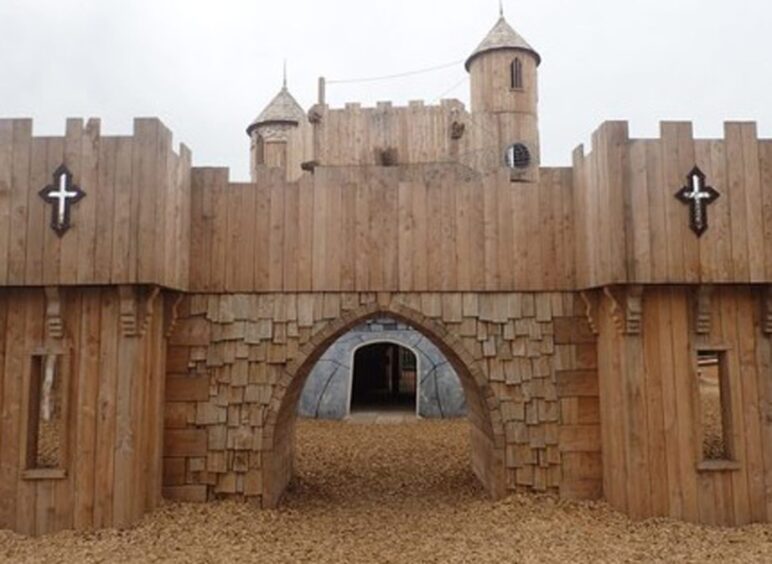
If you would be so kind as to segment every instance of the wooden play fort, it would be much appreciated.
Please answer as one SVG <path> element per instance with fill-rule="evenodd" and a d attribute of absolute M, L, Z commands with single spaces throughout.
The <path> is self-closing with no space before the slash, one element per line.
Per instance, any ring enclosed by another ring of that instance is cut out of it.
<path fill-rule="evenodd" d="M 541 167 L 537 82 L 540 55 L 501 18 L 465 64 L 471 78 L 471 109 L 454 100 L 426 104 L 328 107 L 321 80 L 319 102 L 305 112 L 285 87 L 249 127 L 253 178 L 247 183 L 230 182 L 228 169 L 193 167 L 187 147 L 172 148 L 172 135 L 158 119 L 138 119 L 130 136 L 102 136 L 99 120 L 68 119 L 64 137 L 34 137 L 30 119 L 0 119 L 0 526 L 29 534 L 131 525 L 164 499 L 202 502 L 227 498 L 274 508 L 292 476 L 296 407 L 306 376 L 331 342 L 368 319 L 390 317 L 421 332 L 444 353 L 461 379 L 467 403 L 472 467 L 493 499 L 515 492 L 543 492 L 570 499 L 603 499 L 634 519 L 665 516 L 701 523 L 731 525 L 772 521 L 772 140 L 759 140 L 754 123 L 726 123 L 723 139 L 694 139 L 691 123 L 664 122 L 658 139 L 630 139 L 626 122 L 604 123 L 593 135 L 591 148 L 577 147 L 571 167 Z"/>

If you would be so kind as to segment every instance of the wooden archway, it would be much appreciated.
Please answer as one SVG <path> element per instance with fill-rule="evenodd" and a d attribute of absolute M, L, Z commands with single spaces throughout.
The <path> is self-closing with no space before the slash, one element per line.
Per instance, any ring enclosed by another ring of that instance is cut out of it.
<path fill-rule="evenodd" d="M 374 317 L 387 316 L 407 324 L 427 337 L 443 352 L 458 374 L 466 396 L 471 433 L 471 449 L 473 470 L 493 499 L 502 498 L 506 494 L 505 455 L 505 433 L 498 400 L 483 372 L 457 336 L 453 334 L 441 323 L 405 306 L 396 304 L 372 304 L 351 312 L 328 324 L 313 336 L 294 361 L 288 364 L 280 381 L 276 384 L 263 429 L 263 506 L 268 508 L 277 506 L 293 474 L 295 424 L 297 417 L 297 405 L 306 380 L 316 362 L 333 342 L 352 328 Z"/>

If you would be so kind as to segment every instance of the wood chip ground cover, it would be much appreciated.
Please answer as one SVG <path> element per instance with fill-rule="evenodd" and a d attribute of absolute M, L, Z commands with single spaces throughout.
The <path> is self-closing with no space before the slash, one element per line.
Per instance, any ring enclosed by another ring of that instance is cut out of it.
<path fill-rule="evenodd" d="M 572 503 L 539 496 L 516 495 L 498 503 L 489 502 L 470 469 L 466 422 L 422 422 L 393 425 L 364 425 L 303 421 L 298 426 L 298 475 L 281 509 L 265 512 L 241 503 L 167 504 L 127 531 L 106 530 L 87 533 L 64 532 L 36 540 L 0 530 L 0 560 L 11 562 L 242 562 L 553 562 L 772 562 L 772 525 L 756 525 L 738 529 L 723 529 L 691 525 L 662 519 L 635 524 L 603 503 Z"/>

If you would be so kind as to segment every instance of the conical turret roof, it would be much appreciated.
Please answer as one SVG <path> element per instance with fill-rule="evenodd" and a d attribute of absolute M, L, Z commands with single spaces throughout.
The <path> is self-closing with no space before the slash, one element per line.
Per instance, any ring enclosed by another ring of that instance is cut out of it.
<path fill-rule="evenodd" d="M 502 15 L 495 25 L 482 42 L 466 61 L 465 66 L 468 71 L 473 60 L 484 53 L 504 49 L 511 49 L 525 51 L 531 53 L 536 59 L 537 65 L 541 62 L 541 58 L 537 51 L 530 46 L 526 40 L 522 37 L 513 29 Z"/>
<path fill-rule="evenodd" d="M 305 118 L 305 113 L 303 109 L 289 91 L 285 83 L 280 91 L 254 121 L 250 125 L 247 129 L 247 133 L 250 134 L 257 127 L 271 123 L 298 124 Z"/>

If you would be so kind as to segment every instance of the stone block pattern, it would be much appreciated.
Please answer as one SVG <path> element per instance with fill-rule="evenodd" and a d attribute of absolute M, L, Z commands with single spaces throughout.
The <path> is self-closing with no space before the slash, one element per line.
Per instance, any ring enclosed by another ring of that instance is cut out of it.
<path fill-rule="evenodd" d="M 310 369 L 333 341 L 369 318 L 394 315 L 425 334 L 431 325 L 435 345 L 462 363 L 454 363 L 467 393 L 470 422 L 487 421 L 505 468 L 506 489 L 557 493 L 563 490 L 571 497 L 597 497 L 595 484 L 601 480 L 600 467 L 591 463 L 600 457 L 595 338 L 586 319 L 582 299 L 570 293 L 348 293 L 191 295 L 183 298 L 168 346 L 164 476 L 165 496 L 176 499 L 201 500 L 219 498 L 247 499 L 260 504 L 264 485 L 264 459 L 267 450 L 292 449 L 292 445 L 279 444 L 281 417 L 277 415 L 286 396 L 296 402 Z M 480 390 L 479 398 L 470 398 L 470 385 Z M 469 367 L 466 378 L 458 368 Z M 291 473 L 291 463 L 280 472 Z"/>

